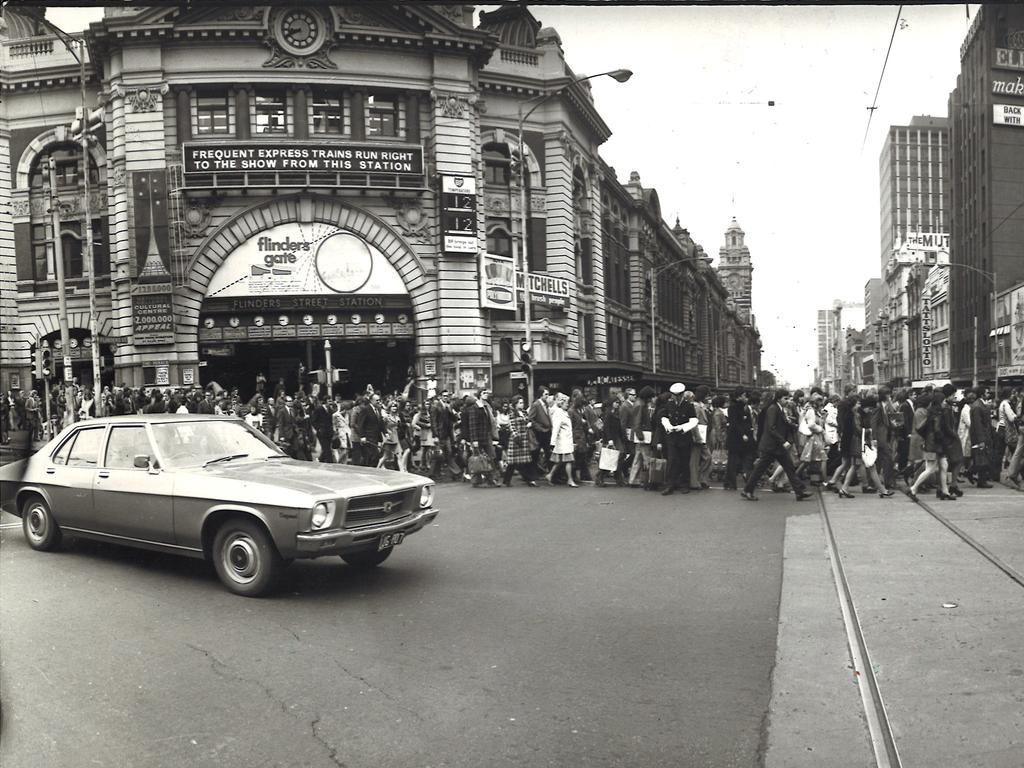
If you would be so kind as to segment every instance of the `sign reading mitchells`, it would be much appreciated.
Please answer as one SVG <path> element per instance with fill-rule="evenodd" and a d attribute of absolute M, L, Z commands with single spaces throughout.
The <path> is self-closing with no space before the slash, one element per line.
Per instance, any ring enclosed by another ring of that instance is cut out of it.
<path fill-rule="evenodd" d="M 569 280 L 544 274 L 532 273 L 524 276 L 523 272 L 513 270 L 512 258 L 485 254 L 480 256 L 480 298 L 482 307 L 497 309 L 514 310 L 515 306 L 512 301 L 512 276 L 515 275 L 516 291 L 516 304 L 524 301 L 525 280 L 528 276 L 532 304 L 543 304 L 568 310 L 571 295 Z"/>
<path fill-rule="evenodd" d="M 1024 126 L 1024 105 L 993 104 L 993 116 L 994 124 L 999 125 L 1008 125 L 1018 127 Z"/>
<path fill-rule="evenodd" d="M 268 144 L 261 142 L 237 142 L 232 144 L 183 144 L 183 169 L 185 174 L 194 174 L 258 172 L 330 172 L 419 176 L 423 175 L 423 149 L 421 145 L 342 144 L 333 142 L 329 144 L 296 142 Z"/>
<path fill-rule="evenodd" d="M 443 253 L 477 253 L 479 249 L 478 242 L 477 207 L 475 177 L 469 176 L 441 175 L 441 215 L 442 247 Z"/>

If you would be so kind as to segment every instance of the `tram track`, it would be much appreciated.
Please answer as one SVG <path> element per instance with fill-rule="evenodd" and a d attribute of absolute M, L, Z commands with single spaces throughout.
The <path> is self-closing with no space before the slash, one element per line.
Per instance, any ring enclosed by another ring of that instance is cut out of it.
<path fill-rule="evenodd" d="M 882 695 L 874 672 L 874 668 L 857 612 L 855 602 L 847 579 L 827 508 L 820 490 L 816 493 L 825 534 L 826 544 L 832 569 L 849 646 L 876 762 L 877 768 L 903 768 Z"/>
<path fill-rule="evenodd" d="M 1003 561 L 982 544 L 948 518 L 935 510 L 928 504 L 922 501 L 919 496 L 915 503 L 948 529 L 955 535 L 1017 584 L 1024 588 L 1024 574 Z"/>

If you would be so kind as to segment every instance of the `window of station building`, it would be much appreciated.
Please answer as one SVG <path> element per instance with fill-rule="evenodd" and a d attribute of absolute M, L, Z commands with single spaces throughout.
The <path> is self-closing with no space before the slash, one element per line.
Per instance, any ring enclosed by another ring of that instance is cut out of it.
<path fill-rule="evenodd" d="M 324 88 L 314 88 L 312 92 L 311 107 L 311 118 L 312 133 L 319 135 L 340 135 L 345 133 L 345 103 L 340 93 Z"/>
<path fill-rule="evenodd" d="M 33 276 L 36 281 L 55 280 L 55 268 L 52 244 L 50 235 L 51 229 L 50 224 L 33 224 L 31 228 L 33 261 Z"/>
<path fill-rule="evenodd" d="M 484 164 L 484 183 L 508 187 L 511 182 L 511 165 L 510 152 L 507 144 L 489 143 L 482 148 Z"/>
<path fill-rule="evenodd" d="M 55 147 L 48 152 L 37 156 L 30 174 L 30 189 L 39 190 L 50 187 L 49 160 L 52 156 L 55 161 L 55 182 L 58 190 L 74 189 L 80 185 L 81 155 L 79 147 L 74 144 L 68 144 Z M 90 157 L 90 184 L 99 184 L 99 171 L 94 159 Z"/>
<path fill-rule="evenodd" d="M 283 90 L 256 89 L 254 101 L 255 117 L 255 132 L 261 134 L 288 134 L 287 111 L 287 96 Z"/>
<path fill-rule="evenodd" d="M 396 137 L 400 136 L 399 113 L 399 103 L 396 97 L 386 95 L 372 94 L 367 96 L 366 103 L 366 136 L 371 137 Z"/>
<path fill-rule="evenodd" d="M 502 220 L 492 223 L 489 221 L 487 225 L 486 246 L 488 253 L 507 257 L 512 257 L 512 237 L 510 234 L 507 220 Z"/>
<path fill-rule="evenodd" d="M 226 135 L 230 133 L 229 101 L 227 93 L 219 93 L 201 92 L 196 95 L 195 99 L 196 119 L 195 130 L 197 135 Z"/>

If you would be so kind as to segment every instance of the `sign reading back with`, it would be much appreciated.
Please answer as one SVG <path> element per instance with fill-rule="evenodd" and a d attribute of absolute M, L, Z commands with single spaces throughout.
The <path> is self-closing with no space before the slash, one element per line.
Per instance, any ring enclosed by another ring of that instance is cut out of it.
<path fill-rule="evenodd" d="M 381 252 L 358 236 L 332 225 L 317 223 L 309 224 L 287 223 L 254 234 L 229 254 L 210 282 L 205 298 L 257 296 L 365 294 L 378 295 L 409 294 L 401 277 Z"/>
<path fill-rule="evenodd" d="M 1024 127 L 1024 105 L 993 104 L 993 120 L 995 125 L 1006 125 L 1018 127 Z"/>
<path fill-rule="evenodd" d="M 183 169 L 185 174 L 261 172 L 331 172 L 417 176 L 423 174 L 423 148 L 419 145 L 342 144 L 238 142 L 231 145 L 183 144 Z"/>

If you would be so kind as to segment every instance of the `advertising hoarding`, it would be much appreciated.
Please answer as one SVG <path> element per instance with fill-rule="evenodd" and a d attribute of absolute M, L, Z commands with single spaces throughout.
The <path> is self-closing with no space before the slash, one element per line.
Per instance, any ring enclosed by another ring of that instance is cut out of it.
<path fill-rule="evenodd" d="M 396 145 L 294 142 L 269 144 L 262 142 L 235 142 L 231 144 L 183 144 L 182 151 L 183 170 L 186 175 L 195 174 L 259 172 L 308 172 L 349 173 L 418 176 L 423 174 L 423 148 L 419 145 Z"/>

